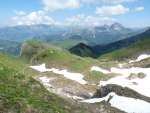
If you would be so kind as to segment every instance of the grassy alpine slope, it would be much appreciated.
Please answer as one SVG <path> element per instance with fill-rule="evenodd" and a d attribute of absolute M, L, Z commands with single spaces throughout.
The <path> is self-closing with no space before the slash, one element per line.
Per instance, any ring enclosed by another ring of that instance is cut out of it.
<path fill-rule="evenodd" d="M 25 63 L 21 61 L 11 57 L 7 55 L 0 54 L 0 112 L 3 113 L 51 113 L 71 113 L 75 112 L 80 113 L 87 113 L 89 112 L 85 109 L 81 107 L 79 107 L 76 103 L 74 106 L 74 104 L 64 100 L 56 95 L 49 92 L 37 81 L 32 78 L 32 76 L 35 74 L 30 72 L 30 75 L 29 73 L 29 69 L 27 68 L 27 64 L 23 64 Z M 84 112 L 81 111 L 83 110 Z"/>
<path fill-rule="evenodd" d="M 28 68 L 30 64 L 27 64 L 20 59 L 15 58 L 8 55 L 0 54 L 0 112 L 5 113 L 93 113 L 94 111 L 97 113 L 95 110 L 97 108 L 101 109 L 101 107 L 106 110 L 106 113 L 111 111 L 118 112 L 122 112 L 120 111 L 115 109 L 104 103 L 104 104 L 89 105 L 85 104 L 77 103 L 69 99 L 64 99 L 48 91 L 40 82 L 33 78 L 39 74 L 39 73 L 32 70 Z M 64 59 L 65 60 L 67 61 L 68 65 L 74 65 L 70 63 L 72 63 L 78 61 L 78 62 L 74 68 L 73 66 L 72 69 L 76 69 L 79 70 L 79 67 L 75 67 L 81 63 L 81 67 L 83 70 L 83 67 L 88 65 L 91 64 L 88 59 L 83 59 L 79 57 L 73 56 L 68 52 L 64 52 L 60 50 L 55 49 L 55 52 L 54 50 L 47 49 L 43 51 L 34 56 L 36 58 L 42 58 L 41 55 L 43 56 L 43 52 L 47 54 L 45 55 L 49 55 L 44 59 L 43 60 L 48 62 L 61 64 L 61 66 L 65 63 Z M 49 54 L 53 51 L 56 54 Z M 57 59 L 61 59 L 60 61 L 56 62 Z M 30 42 L 30 44 L 34 44 L 32 43 Z M 98 76 L 96 73 L 96 77 Z M 100 108 L 97 106 L 101 106 Z"/>

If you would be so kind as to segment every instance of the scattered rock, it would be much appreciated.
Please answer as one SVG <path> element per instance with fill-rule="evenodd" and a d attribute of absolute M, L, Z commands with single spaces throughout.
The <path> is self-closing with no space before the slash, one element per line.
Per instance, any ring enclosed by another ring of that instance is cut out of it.
<path fill-rule="evenodd" d="M 142 79 L 146 77 L 146 74 L 142 73 L 134 74 L 136 73 L 131 73 L 130 76 L 129 76 L 126 78 L 130 80 L 138 78 Z"/>

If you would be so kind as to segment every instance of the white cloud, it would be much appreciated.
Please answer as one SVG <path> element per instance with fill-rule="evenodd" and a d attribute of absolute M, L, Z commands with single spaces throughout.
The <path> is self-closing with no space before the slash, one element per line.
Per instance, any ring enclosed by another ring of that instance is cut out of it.
<path fill-rule="evenodd" d="M 132 2 L 137 0 L 100 0 L 103 2 L 107 3 L 111 3 L 116 4 L 126 2 Z"/>
<path fill-rule="evenodd" d="M 109 16 L 115 15 L 119 15 L 124 14 L 130 11 L 130 9 L 119 4 L 117 5 L 111 5 L 99 7 L 96 8 L 96 14 L 99 14 L 95 16 L 87 16 L 78 14 L 78 15 L 71 17 L 66 18 L 63 22 L 60 22 L 55 20 L 48 15 L 49 11 L 54 11 L 66 9 L 71 9 L 78 8 L 84 3 L 103 3 L 101 2 L 110 3 L 118 3 L 130 1 L 136 1 L 134 0 L 42 0 L 43 4 L 44 4 L 43 9 L 43 10 L 31 12 L 32 13 L 27 13 L 23 11 L 14 11 L 16 15 L 11 19 L 12 21 L 10 22 L 14 25 L 24 25 L 43 24 L 48 24 L 71 25 L 76 25 L 89 26 L 93 26 L 105 24 L 110 24 L 117 20 L 114 19 Z M 144 10 L 144 7 L 138 7 L 133 10 L 137 11 L 135 12 Z"/>
<path fill-rule="evenodd" d="M 117 4 L 127 2 L 131 2 L 136 1 L 138 0 L 42 0 L 42 1 L 44 5 L 44 9 L 49 11 L 53 11 L 67 9 L 74 9 L 78 8 L 82 5 L 87 4 L 92 4 L 90 3 L 94 4 L 103 3 L 113 4 Z"/>
<path fill-rule="evenodd" d="M 96 10 L 96 14 L 103 15 L 110 15 L 108 16 L 115 15 L 119 15 L 124 14 L 128 12 L 129 12 L 130 9 L 125 7 L 121 5 L 116 5 L 112 6 L 107 6 L 97 7 Z"/>
<path fill-rule="evenodd" d="M 59 25 L 76 26 L 83 26 L 81 27 L 88 26 L 96 26 L 106 24 L 111 24 L 116 21 L 114 18 L 107 17 L 95 16 L 86 16 L 82 14 L 77 15 L 75 16 L 66 18 L 64 21 L 57 21 L 50 17 L 47 12 L 43 11 L 32 12 L 30 13 L 26 13 L 22 11 L 14 11 L 16 12 L 16 16 L 12 17 L 11 22 L 12 25 L 33 25 L 40 24 Z"/>
<path fill-rule="evenodd" d="M 96 26 L 106 24 L 111 24 L 116 21 L 114 18 L 107 17 L 93 16 L 78 15 L 74 16 L 70 18 L 67 18 L 65 22 L 66 23 L 69 25 L 82 26 Z"/>
<path fill-rule="evenodd" d="M 90 3 L 94 4 L 103 3 L 113 4 L 117 4 L 127 2 L 131 2 L 136 1 L 138 0 L 42 0 L 44 7 L 45 10 L 48 11 L 65 10 L 63 9 L 73 9 L 80 8 L 81 5 L 88 4 L 92 4 Z"/>
<path fill-rule="evenodd" d="M 133 10 L 136 12 L 139 12 L 144 11 L 144 7 L 137 7 Z"/>
<path fill-rule="evenodd" d="M 14 18 L 13 16 L 11 20 L 13 22 L 10 22 L 14 25 L 27 25 L 42 24 L 56 24 L 56 23 L 52 18 L 48 16 L 46 12 L 40 11 L 36 11 L 38 12 L 32 12 L 28 14 L 21 12 L 17 12 L 17 14 Z"/>
<path fill-rule="evenodd" d="M 138 0 L 79 0 L 85 3 L 104 3 L 115 4 L 127 2 L 133 2 Z"/>
<path fill-rule="evenodd" d="M 44 9 L 48 11 L 53 11 L 67 9 L 73 9 L 81 7 L 80 6 L 80 2 L 77 0 L 42 0 L 44 5 Z"/>

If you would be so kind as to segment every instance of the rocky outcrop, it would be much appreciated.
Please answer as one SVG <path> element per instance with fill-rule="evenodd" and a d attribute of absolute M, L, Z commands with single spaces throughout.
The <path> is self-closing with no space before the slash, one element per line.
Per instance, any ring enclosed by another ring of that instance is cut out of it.
<path fill-rule="evenodd" d="M 137 92 L 131 89 L 126 87 L 122 87 L 118 85 L 113 84 L 109 84 L 105 86 L 104 86 L 97 90 L 93 97 L 94 98 L 101 98 L 107 96 L 109 93 L 114 92 L 118 95 L 132 98 L 143 100 L 149 102 L 150 102 L 150 98 L 140 94 Z"/>
<path fill-rule="evenodd" d="M 34 56 L 38 54 L 40 52 L 51 47 L 52 47 L 52 46 L 44 42 L 39 41 L 35 40 L 29 40 L 25 42 L 24 42 L 21 47 L 21 50 L 20 55 L 22 58 L 30 61 L 33 57 Z"/>

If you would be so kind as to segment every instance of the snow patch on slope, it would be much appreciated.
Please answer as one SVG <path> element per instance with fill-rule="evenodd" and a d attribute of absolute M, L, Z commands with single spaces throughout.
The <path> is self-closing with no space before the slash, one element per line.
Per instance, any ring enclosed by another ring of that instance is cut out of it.
<path fill-rule="evenodd" d="M 123 87 L 127 87 L 139 93 L 148 97 L 150 97 L 150 84 L 149 86 L 150 80 L 150 68 L 142 68 L 138 67 L 126 68 L 122 68 L 124 67 L 120 68 L 113 67 L 109 70 L 105 70 L 101 68 L 94 66 L 91 69 L 91 71 L 97 71 L 107 74 L 112 73 L 117 75 L 121 75 L 110 79 L 107 81 L 100 81 L 99 86 L 105 86 L 109 84 L 115 84 Z M 129 79 L 132 74 L 138 77 L 135 77 L 131 79 Z M 140 74 L 144 77 L 139 78 L 138 76 Z"/>
<path fill-rule="evenodd" d="M 91 71 L 96 71 L 100 72 L 104 74 L 108 74 L 112 72 L 109 71 L 96 66 L 92 66 L 94 67 L 91 67 Z"/>
<path fill-rule="evenodd" d="M 40 72 L 52 72 L 56 74 L 63 75 L 65 76 L 63 77 L 66 77 L 68 79 L 73 80 L 81 84 L 86 84 L 87 82 L 83 79 L 84 77 L 85 76 L 79 73 L 73 73 L 69 72 L 66 70 L 60 70 L 55 68 L 51 68 L 51 69 L 46 68 L 46 65 L 44 64 L 40 65 L 34 66 L 30 66 L 31 68 L 36 70 Z"/>
<path fill-rule="evenodd" d="M 140 55 L 136 60 L 130 60 L 129 63 L 132 63 L 141 61 L 145 59 L 150 58 L 150 55 L 146 54 L 144 54 Z"/>
<path fill-rule="evenodd" d="M 42 72 L 47 72 L 51 70 L 49 69 L 47 69 L 45 65 L 46 64 L 43 64 L 35 66 L 31 66 L 29 67 L 37 71 Z"/>
<path fill-rule="evenodd" d="M 96 103 L 104 101 L 106 101 L 110 103 L 112 107 L 115 107 L 126 112 L 131 113 L 149 113 L 150 111 L 150 103 L 146 102 L 142 100 L 131 98 L 127 97 L 119 96 L 116 94 L 112 92 L 113 93 L 108 94 L 106 97 L 100 98 L 95 98 L 81 101 L 81 102 L 90 103 Z"/>

